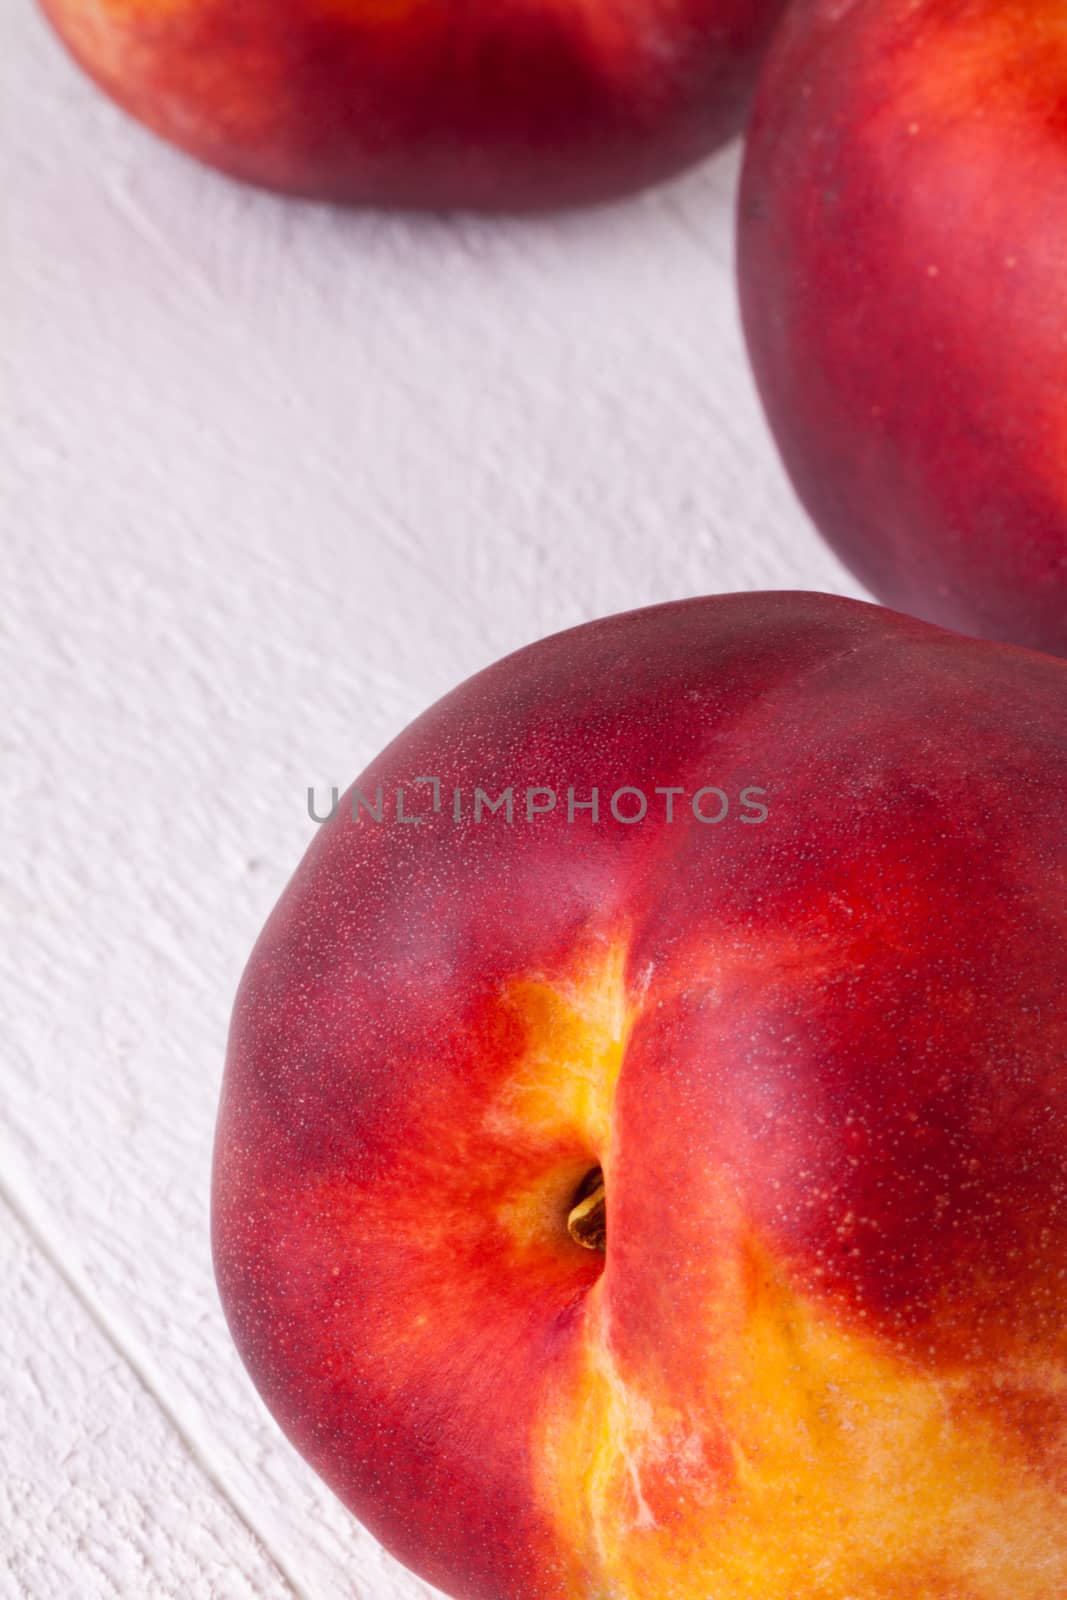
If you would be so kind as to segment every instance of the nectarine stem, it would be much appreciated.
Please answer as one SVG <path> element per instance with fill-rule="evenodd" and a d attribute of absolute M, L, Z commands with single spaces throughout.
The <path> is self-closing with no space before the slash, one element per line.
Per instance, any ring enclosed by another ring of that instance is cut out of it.
<path fill-rule="evenodd" d="M 600 1168 L 596 1168 L 587 1175 L 577 1193 L 567 1220 L 568 1231 L 572 1239 L 584 1248 L 604 1253 L 606 1249 L 606 1200 L 604 1179 Z"/>

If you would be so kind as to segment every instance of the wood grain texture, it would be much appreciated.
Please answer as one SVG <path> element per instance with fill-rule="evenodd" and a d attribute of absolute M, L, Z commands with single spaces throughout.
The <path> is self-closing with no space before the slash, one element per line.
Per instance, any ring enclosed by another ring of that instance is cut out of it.
<path fill-rule="evenodd" d="M 0 1433 L 0 1526 L 5 1530 L 0 1595 L 16 1600 L 25 1595 L 101 1600 L 136 1594 L 178 1600 L 209 1600 L 220 1592 L 239 1600 L 288 1600 L 296 1591 L 231 1508 L 113 1344 L 6 1203 L 0 1202 L 0 1275 L 5 1286 L 5 1315 L 0 1325 L 0 1367 L 4 1372 L 4 1425 Z"/>
<path fill-rule="evenodd" d="M 16 1287 L 4 1315 L 3 1357 L 14 1384 L 4 1542 L 10 1592 L 22 1596 L 301 1595 L 311 1600 L 412 1600 L 429 1594 L 338 1507 L 266 1417 L 235 1357 L 215 1299 L 207 1243 L 207 1186 L 214 1111 L 231 996 L 253 938 L 310 836 L 305 787 L 346 782 L 414 713 L 466 674 L 536 636 L 599 614 L 696 592 L 768 586 L 856 591 L 801 518 L 770 447 L 743 358 L 731 279 L 734 150 L 678 184 L 625 206 L 533 224 L 344 214 L 238 189 L 157 145 L 80 80 L 25 0 L 0 0 L 0 193 L 3 197 L 0 483 L 5 596 L 4 675 L 13 692 L 5 731 L 2 979 L 11 1027 L 2 1070 L 0 1165 L 21 1218 L 6 1246 Z"/>

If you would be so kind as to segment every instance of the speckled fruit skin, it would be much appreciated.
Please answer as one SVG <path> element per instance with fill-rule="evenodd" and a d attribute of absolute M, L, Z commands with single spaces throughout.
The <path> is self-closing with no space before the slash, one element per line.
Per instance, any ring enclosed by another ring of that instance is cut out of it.
<path fill-rule="evenodd" d="M 976 642 L 856 601 L 799 593 L 699 599 L 621 615 L 554 636 L 498 663 L 442 699 L 384 751 L 357 786 L 372 803 L 383 786 L 383 822 L 341 811 L 319 832 L 257 943 L 236 1001 L 218 1126 L 214 1182 L 214 1248 L 221 1298 L 248 1370 L 285 1432 L 351 1509 L 416 1572 L 463 1600 L 1063 1600 L 1067 1561 L 1067 664 L 1036 653 Z M 469 819 L 472 786 L 614 791 L 765 787 L 766 820 L 701 824 L 679 799 L 670 825 L 660 796 L 636 825 L 582 812 Z M 565 1224 L 582 1177 L 600 1167 L 607 1187 L 607 1253 L 582 1248 Z M 441 801 L 405 802 L 422 823 L 398 824 L 388 797 L 427 775 L 441 779 Z M 453 821 L 452 788 L 469 812 Z"/>
<path fill-rule="evenodd" d="M 1062 0 L 796 0 L 767 59 L 746 156 L 740 207 L 739 277 L 746 333 L 763 400 L 793 481 L 818 527 L 869 589 L 888 604 L 966 632 L 1067 655 L 1067 7 Z"/>
<path fill-rule="evenodd" d="M 666 177 L 707 154 L 741 127 L 758 62 L 785 0 L 366 0 L 59 0 L 42 0 L 43 8 L 76 58 L 119 103 L 161 135 L 204 161 L 245 180 L 295 194 L 361 204 L 522 211 L 607 199 Z"/>

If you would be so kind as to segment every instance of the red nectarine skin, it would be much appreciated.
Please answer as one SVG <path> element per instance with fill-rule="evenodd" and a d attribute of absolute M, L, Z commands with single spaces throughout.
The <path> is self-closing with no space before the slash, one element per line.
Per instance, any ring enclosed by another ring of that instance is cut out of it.
<path fill-rule="evenodd" d="M 463 1600 L 1064 1600 L 1067 1570 L 1067 664 L 1031 652 L 978 643 L 857 602 L 802 593 L 694 600 L 598 621 L 520 651 L 456 689 L 392 743 L 357 785 L 368 799 L 437 775 L 443 804 L 413 825 L 341 811 L 320 831 L 257 943 L 236 1000 L 217 1134 L 213 1228 L 218 1285 L 235 1339 L 256 1384 L 291 1440 L 400 1559 Z M 573 789 L 766 788 L 766 821 L 702 824 L 683 802 L 632 825 L 582 812 L 471 819 L 473 786 Z M 583 1179 L 600 1168 L 606 1185 L 607 1252 L 586 1248 L 567 1225 Z"/>
<path fill-rule="evenodd" d="M 669 175 L 708 153 L 741 126 L 758 61 L 785 0 L 451 0 L 131 0 L 42 0 L 43 7 L 75 56 L 117 101 L 161 135 L 208 163 L 246 180 L 301 195 L 366 204 L 523 210 L 608 198 Z"/>
<path fill-rule="evenodd" d="M 816 524 L 864 583 L 885 603 L 967 632 L 1067 655 L 1067 5 L 1052 0 L 796 0 L 767 60 L 747 151 L 740 206 L 739 277 L 746 332 L 763 401 L 793 481 Z"/>

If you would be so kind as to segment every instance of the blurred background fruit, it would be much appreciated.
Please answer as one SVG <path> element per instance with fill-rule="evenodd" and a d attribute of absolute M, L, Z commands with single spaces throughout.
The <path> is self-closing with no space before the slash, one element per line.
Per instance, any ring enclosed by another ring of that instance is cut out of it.
<path fill-rule="evenodd" d="M 762 78 L 745 163 L 740 210 L 740 292 L 746 333 L 762 398 L 794 484 L 818 527 L 869 589 L 889 605 L 967 632 L 1067 655 L 1067 9 L 1060 0 L 860 0 L 850 4 L 798 0 L 781 26 Z"/>
<path fill-rule="evenodd" d="M 118 102 L 161 135 L 208 163 L 243 179 L 297 194 L 369 205 L 524 210 L 604 199 L 652 183 L 699 159 L 739 130 L 755 71 L 784 0 L 526 0 L 445 5 L 433 0 L 124 0 L 42 0 L 45 10 L 77 59 Z"/>

